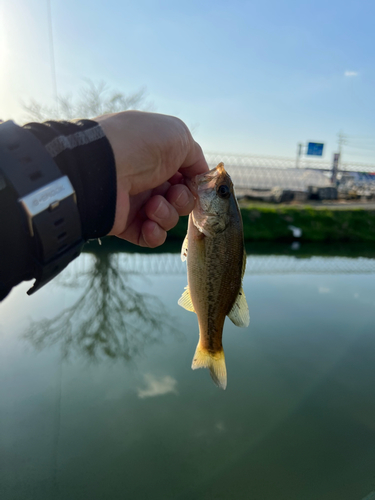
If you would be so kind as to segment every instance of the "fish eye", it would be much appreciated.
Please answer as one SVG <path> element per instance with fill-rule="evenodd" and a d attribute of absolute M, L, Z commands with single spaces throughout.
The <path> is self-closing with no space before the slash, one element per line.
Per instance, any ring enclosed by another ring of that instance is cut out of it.
<path fill-rule="evenodd" d="M 217 191 L 218 195 L 222 198 L 229 198 L 230 194 L 230 190 L 228 186 L 226 185 L 222 185 L 218 187 Z"/>

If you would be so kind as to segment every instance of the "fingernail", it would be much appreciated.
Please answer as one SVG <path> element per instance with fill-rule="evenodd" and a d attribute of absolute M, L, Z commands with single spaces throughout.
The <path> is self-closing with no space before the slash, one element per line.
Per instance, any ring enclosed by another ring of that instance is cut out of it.
<path fill-rule="evenodd" d="M 186 191 L 184 190 L 183 190 L 175 201 L 175 205 L 179 207 L 185 207 L 187 204 L 189 200 L 189 197 Z"/>
<path fill-rule="evenodd" d="M 154 236 L 158 236 L 159 232 L 159 228 L 158 224 L 154 222 L 154 226 L 152 230 L 152 235 Z"/>
<path fill-rule="evenodd" d="M 162 219 L 165 218 L 167 218 L 169 214 L 169 212 L 168 208 L 163 200 L 161 200 L 157 208 L 154 213 L 155 216 Z"/>

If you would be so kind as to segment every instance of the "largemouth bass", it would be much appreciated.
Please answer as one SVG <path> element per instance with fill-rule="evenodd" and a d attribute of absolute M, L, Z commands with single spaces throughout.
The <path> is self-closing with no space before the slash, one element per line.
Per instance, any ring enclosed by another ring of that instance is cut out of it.
<path fill-rule="evenodd" d="M 248 307 L 242 285 L 242 279 L 245 271 L 246 259 L 244 244 L 242 219 L 231 179 L 224 168 L 224 164 L 220 163 L 217 167 L 207 173 L 196 176 L 188 185 L 196 197 L 195 208 L 189 217 L 188 230 L 181 250 L 181 260 L 187 260 L 188 285 L 178 302 L 180 306 L 197 314 L 199 327 L 199 340 L 192 364 L 192 369 L 208 368 L 213 381 L 224 390 L 227 384 L 227 375 L 222 340 L 223 326 L 227 315 L 236 326 L 247 327 L 250 320 Z"/>

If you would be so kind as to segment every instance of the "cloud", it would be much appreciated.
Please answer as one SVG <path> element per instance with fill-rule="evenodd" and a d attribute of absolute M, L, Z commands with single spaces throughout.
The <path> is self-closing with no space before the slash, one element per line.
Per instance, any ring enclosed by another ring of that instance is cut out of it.
<path fill-rule="evenodd" d="M 319 293 L 322 294 L 330 293 L 331 290 L 329 288 L 323 287 L 319 287 Z"/>
<path fill-rule="evenodd" d="M 146 388 L 142 389 L 138 388 L 137 387 L 138 397 L 142 399 L 144 398 L 164 395 L 170 393 L 178 394 L 176 387 L 178 381 L 169 376 L 162 377 L 158 379 L 152 374 L 145 374 L 144 377 Z"/>
<path fill-rule="evenodd" d="M 344 75 L 347 77 L 353 77 L 358 76 L 359 73 L 356 71 L 345 71 Z"/>

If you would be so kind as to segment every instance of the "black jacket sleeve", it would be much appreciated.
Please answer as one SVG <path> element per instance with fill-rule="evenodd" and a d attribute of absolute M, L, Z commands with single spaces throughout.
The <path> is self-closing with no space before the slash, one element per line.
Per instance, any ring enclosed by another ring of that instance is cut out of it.
<path fill-rule="evenodd" d="M 76 193 L 84 240 L 102 237 L 109 233 L 113 225 L 116 205 L 116 172 L 113 151 L 99 124 L 90 120 L 81 120 L 76 122 L 61 122 L 29 123 L 23 127 L 29 131 L 40 141 L 40 147 L 46 149 L 58 166 L 62 174 L 68 176 Z M 35 277 L 34 256 L 35 246 L 26 228 L 25 217 L 14 190 L 3 175 L 0 163 L 0 301 L 8 294 L 12 287 L 24 280 L 29 280 Z"/>

